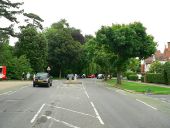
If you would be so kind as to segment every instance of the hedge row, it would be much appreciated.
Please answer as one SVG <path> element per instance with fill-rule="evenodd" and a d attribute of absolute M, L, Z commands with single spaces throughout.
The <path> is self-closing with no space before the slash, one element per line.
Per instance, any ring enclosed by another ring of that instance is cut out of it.
<path fill-rule="evenodd" d="M 151 83 L 165 84 L 170 85 L 170 62 L 166 62 L 164 65 L 164 69 L 162 73 L 146 73 L 146 82 Z M 142 76 L 141 81 L 144 82 L 144 77 L 143 78 Z"/>
<path fill-rule="evenodd" d="M 164 75 L 160 73 L 154 74 L 156 73 L 147 73 L 146 76 L 146 80 L 148 83 L 152 83 L 165 84 L 166 83 L 165 80 Z"/>
<path fill-rule="evenodd" d="M 138 80 L 138 76 L 136 75 L 130 75 L 126 78 L 129 80 L 137 81 Z"/>

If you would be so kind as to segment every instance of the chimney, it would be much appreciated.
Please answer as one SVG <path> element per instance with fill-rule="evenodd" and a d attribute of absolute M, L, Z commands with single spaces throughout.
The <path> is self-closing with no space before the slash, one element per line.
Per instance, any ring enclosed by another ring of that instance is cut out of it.
<path fill-rule="evenodd" d="M 168 48 L 170 48 L 170 42 L 168 42 Z"/>

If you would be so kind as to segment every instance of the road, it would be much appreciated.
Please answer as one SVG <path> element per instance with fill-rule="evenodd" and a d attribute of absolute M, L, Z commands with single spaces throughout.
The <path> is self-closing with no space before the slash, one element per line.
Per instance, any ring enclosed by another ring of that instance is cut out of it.
<path fill-rule="evenodd" d="M 85 79 L 81 80 L 78 80 L 82 83 L 72 84 L 65 83 L 65 80 L 57 80 L 53 81 L 53 86 L 49 88 L 43 87 L 32 87 L 32 85 L 25 86 L 18 89 L 14 91 L 7 92 L 0 95 L 0 128 L 170 128 L 170 103 L 162 100 L 158 98 L 148 96 L 141 94 L 134 94 L 117 89 L 107 87 L 101 80 L 91 79 Z"/>

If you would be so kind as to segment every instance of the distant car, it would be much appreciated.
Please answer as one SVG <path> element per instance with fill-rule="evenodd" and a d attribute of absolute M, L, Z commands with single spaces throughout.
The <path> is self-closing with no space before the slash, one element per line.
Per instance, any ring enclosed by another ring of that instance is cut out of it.
<path fill-rule="evenodd" d="M 72 79 L 70 80 L 74 80 L 74 74 L 68 74 L 66 77 L 67 80 Z"/>
<path fill-rule="evenodd" d="M 83 74 L 82 73 L 81 78 L 86 78 L 86 76 L 87 75 Z"/>
<path fill-rule="evenodd" d="M 104 75 L 102 74 L 98 74 L 97 77 L 97 79 L 103 79 L 104 77 Z"/>
<path fill-rule="evenodd" d="M 47 73 L 43 72 L 39 73 L 38 72 L 35 76 L 35 78 L 33 78 L 33 87 L 35 87 L 37 85 L 44 85 L 48 87 L 52 86 L 52 77 L 49 77 L 51 76 Z"/>
<path fill-rule="evenodd" d="M 86 77 L 88 78 L 95 78 L 95 75 L 93 74 L 91 74 Z"/>

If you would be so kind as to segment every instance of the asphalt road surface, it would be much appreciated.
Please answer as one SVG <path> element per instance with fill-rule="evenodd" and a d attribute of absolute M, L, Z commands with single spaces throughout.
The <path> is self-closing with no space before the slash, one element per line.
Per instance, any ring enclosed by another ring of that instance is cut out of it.
<path fill-rule="evenodd" d="M 170 128 L 170 103 L 165 101 L 158 98 L 148 96 L 140 94 L 134 94 L 130 93 L 117 89 L 107 87 L 101 80 L 91 79 L 78 80 L 82 82 L 69 84 L 63 80 L 53 81 L 53 86 L 49 88 L 43 87 L 32 87 L 32 85 L 25 86 L 14 91 L 7 92 L 0 95 L 0 128 Z"/>

